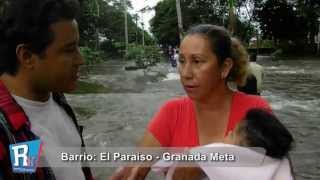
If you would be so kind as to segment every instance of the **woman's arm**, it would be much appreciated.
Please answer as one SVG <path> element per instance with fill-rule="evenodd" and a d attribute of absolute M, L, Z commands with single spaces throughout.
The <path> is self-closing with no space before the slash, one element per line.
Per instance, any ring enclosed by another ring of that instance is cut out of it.
<path fill-rule="evenodd" d="M 172 176 L 172 180 L 199 180 L 204 178 L 207 177 L 206 175 L 200 167 L 179 167 L 177 168 L 176 168 Z"/>
<path fill-rule="evenodd" d="M 146 130 L 141 141 L 140 141 L 138 146 L 141 147 L 161 147 L 161 144 L 160 143 L 153 135 L 149 130 Z"/>
<path fill-rule="evenodd" d="M 147 127 L 142 139 L 138 144 L 138 147 L 158 147 L 169 146 L 170 142 L 172 138 L 170 129 L 171 129 L 174 113 L 173 109 L 176 107 L 175 103 L 168 102 L 161 106 L 159 110 L 154 116 L 151 120 Z M 111 180 L 140 180 L 144 180 L 151 168 L 149 167 L 134 166 L 136 167 L 124 167 L 117 170 L 111 178 Z"/>

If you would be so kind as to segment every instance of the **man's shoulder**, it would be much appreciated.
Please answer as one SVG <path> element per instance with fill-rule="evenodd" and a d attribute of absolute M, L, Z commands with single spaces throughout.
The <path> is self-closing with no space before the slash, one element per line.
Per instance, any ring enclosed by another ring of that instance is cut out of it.
<path fill-rule="evenodd" d="M 7 120 L 3 112 L 1 110 L 0 113 L 0 136 L 5 133 L 7 132 L 4 132 L 9 130 L 10 132 L 10 128 L 7 122 Z M 1 137 L 0 140 L 1 141 L 2 141 Z"/>
<path fill-rule="evenodd" d="M 12 144 L 12 140 L 13 134 L 10 127 L 7 122 L 7 120 L 3 112 L 0 111 L 0 161 L 2 161 L 8 159 L 8 147 L 11 142 Z"/>
<path fill-rule="evenodd" d="M 4 113 L 0 110 L 0 120 L 1 122 L 6 120 L 5 117 Z"/>

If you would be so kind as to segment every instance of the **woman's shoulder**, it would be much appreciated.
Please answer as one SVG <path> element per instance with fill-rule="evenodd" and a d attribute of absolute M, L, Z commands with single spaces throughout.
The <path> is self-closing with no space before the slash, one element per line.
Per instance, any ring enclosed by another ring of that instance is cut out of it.
<path fill-rule="evenodd" d="M 232 130 L 236 125 L 239 122 L 243 119 L 248 111 L 253 108 L 259 108 L 264 109 L 270 112 L 272 112 L 271 108 L 268 102 L 263 98 L 259 96 L 253 95 L 248 95 L 244 93 L 237 91 L 236 91 L 233 97 L 232 108 L 231 112 L 229 125 L 227 131 Z"/>
<path fill-rule="evenodd" d="M 242 92 L 236 91 L 235 94 L 234 99 L 234 103 L 238 106 L 243 106 L 253 108 L 264 108 L 269 109 L 271 110 L 270 106 L 267 100 L 260 96 L 256 95 L 249 95 Z"/>

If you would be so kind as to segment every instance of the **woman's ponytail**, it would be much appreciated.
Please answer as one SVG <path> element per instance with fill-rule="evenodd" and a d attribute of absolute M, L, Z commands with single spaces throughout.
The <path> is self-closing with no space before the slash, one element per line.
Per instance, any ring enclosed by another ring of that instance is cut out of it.
<path fill-rule="evenodd" d="M 249 63 L 248 58 L 248 54 L 246 50 L 239 40 L 236 38 L 231 38 L 231 57 L 233 60 L 233 66 L 230 72 L 228 77 L 228 81 L 232 81 L 236 83 L 236 84 L 240 86 L 245 84 L 248 72 L 248 65 Z"/>

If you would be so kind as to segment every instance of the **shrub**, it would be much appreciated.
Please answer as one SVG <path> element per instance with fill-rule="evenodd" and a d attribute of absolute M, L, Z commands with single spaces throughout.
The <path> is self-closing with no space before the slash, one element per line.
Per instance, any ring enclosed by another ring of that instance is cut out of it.
<path fill-rule="evenodd" d="M 153 45 L 144 46 L 135 44 L 130 44 L 128 48 L 128 51 L 126 55 L 126 59 L 135 61 L 137 65 L 152 65 L 160 61 L 162 57 L 161 50 L 157 46 Z"/>
<path fill-rule="evenodd" d="M 94 64 L 102 62 L 105 57 L 104 56 L 102 51 L 96 51 L 93 49 L 89 47 L 83 46 L 85 47 L 80 47 L 80 51 L 83 56 L 85 60 L 86 64 Z"/>

